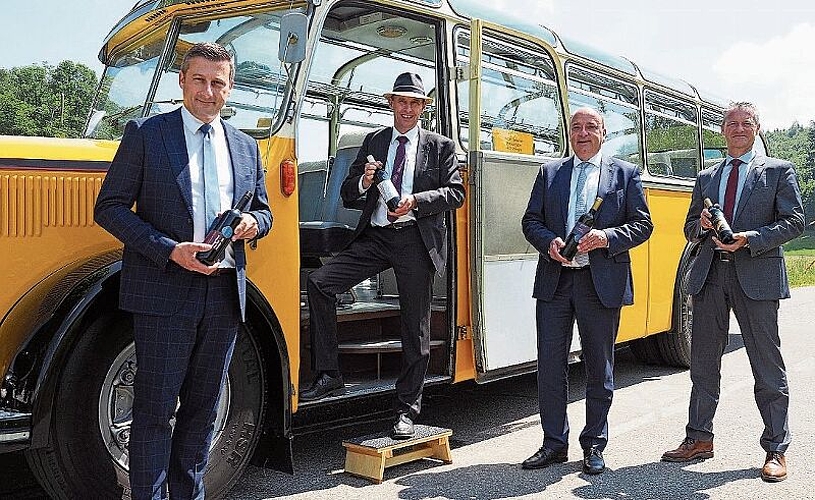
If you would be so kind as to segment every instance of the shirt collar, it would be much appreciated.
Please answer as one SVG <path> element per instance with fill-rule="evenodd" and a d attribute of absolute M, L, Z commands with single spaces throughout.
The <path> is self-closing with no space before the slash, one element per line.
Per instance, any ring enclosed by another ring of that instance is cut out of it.
<path fill-rule="evenodd" d="M 187 108 L 182 105 L 181 108 L 181 114 L 183 123 L 185 128 L 194 135 L 198 132 L 201 126 L 204 122 L 195 117 Z M 210 122 L 213 128 L 212 132 L 216 135 L 221 134 L 223 129 L 221 122 L 217 119 Z"/>
<path fill-rule="evenodd" d="M 417 123 L 417 125 L 402 135 L 394 126 L 392 129 L 392 135 L 391 142 L 396 141 L 396 138 L 403 135 L 408 138 L 408 141 L 412 144 L 416 144 L 418 140 L 419 131 L 419 127 Z"/>
<path fill-rule="evenodd" d="M 573 161 L 575 167 L 583 163 L 588 163 L 593 167 L 597 167 L 601 164 L 602 158 L 602 151 L 599 151 L 598 153 L 586 161 L 585 162 L 575 155 L 573 155 Z"/>
<path fill-rule="evenodd" d="M 751 149 L 747 152 L 739 157 L 738 157 L 744 164 L 748 164 L 754 159 L 756 155 L 755 151 Z M 725 165 L 730 165 L 730 164 L 734 158 L 729 153 L 726 157 Z"/>

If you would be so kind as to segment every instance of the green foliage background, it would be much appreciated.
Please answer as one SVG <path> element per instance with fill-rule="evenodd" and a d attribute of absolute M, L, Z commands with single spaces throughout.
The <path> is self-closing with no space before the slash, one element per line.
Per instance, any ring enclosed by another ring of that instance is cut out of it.
<path fill-rule="evenodd" d="M 65 60 L 55 66 L 40 64 L 4 69 L 0 67 L 0 135 L 7 135 L 59 137 L 81 137 L 83 130 L 97 85 L 98 78 L 93 70 L 83 64 Z"/>

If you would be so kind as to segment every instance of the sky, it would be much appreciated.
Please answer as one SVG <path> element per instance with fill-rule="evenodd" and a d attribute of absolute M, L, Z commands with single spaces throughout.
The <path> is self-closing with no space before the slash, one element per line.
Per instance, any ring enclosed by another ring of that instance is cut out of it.
<path fill-rule="evenodd" d="M 506 10 L 516 9 L 523 3 L 524 15 L 568 37 L 625 57 L 652 71 L 684 79 L 709 93 L 727 100 L 752 101 L 759 107 L 763 129 L 787 128 L 795 121 L 805 125 L 815 118 L 815 3 L 811 0 L 778 0 L 774 2 L 750 0 L 526 0 L 483 0 Z M 1 12 L 0 48 L 0 67 L 7 68 L 45 62 L 55 65 L 66 59 L 86 64 L 100 74 L 103 68 L 97 57 L 102 41 L 114 24 L 135 4 L 135 0 L 35 0 L 31 2 L 6 2 Z"/>

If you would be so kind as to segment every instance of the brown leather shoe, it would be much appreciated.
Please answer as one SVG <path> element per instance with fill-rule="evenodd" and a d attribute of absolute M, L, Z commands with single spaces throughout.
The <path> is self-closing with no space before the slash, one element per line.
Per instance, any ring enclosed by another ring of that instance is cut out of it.
<path fill-rule="evenodd" d="M 690 438 L 686 438 L 677 449 L 673 450 L 667 451 L 662 455 L 662 460 L 672 462 L 685 462 L 700 459 L 713 458 L 713 441 L 707 441 L 697 440 Z"/>
<path fill-rule="evenodd" d="M 761 478 L 766 482 L 779 482 L 785 480 L 787 476 L 787 472 L 785 456 L 782 452 L 768 452 L 766 458 L 764 465 L 761 472 Z"/>

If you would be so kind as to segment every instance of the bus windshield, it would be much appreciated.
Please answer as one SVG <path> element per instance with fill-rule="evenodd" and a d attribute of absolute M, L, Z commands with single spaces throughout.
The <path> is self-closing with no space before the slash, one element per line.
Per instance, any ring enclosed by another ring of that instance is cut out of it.
<path fill-rule="evenodd" d="M 86 135 L 98 139 L 115 139 L 121 137 L 127 120 L 169 111 L 180 105 L 183 96 L 177 78 L 183 55 L 191 45 L 201 42 L 216 42 L 226 47 L 233 56 L 236 66 L 234 87 L 221 116 L 233 125 L 256 136 L 267 133 L 275 122 L 284 99 L 291 68 L 284 67 L 277 59 L 280 17 L 284 12 L 263 12 L 220 19 L 185 19 L 181 24 L 170 55 L 160 58 L 168 31 L 155 32 L 141 43 L 125 53 L 117 55 L 110 61 L 103 75 L 101 87 L 90 117 Z M 161 70 L 153 95 L 147 95 L 159 66 Z"/>

